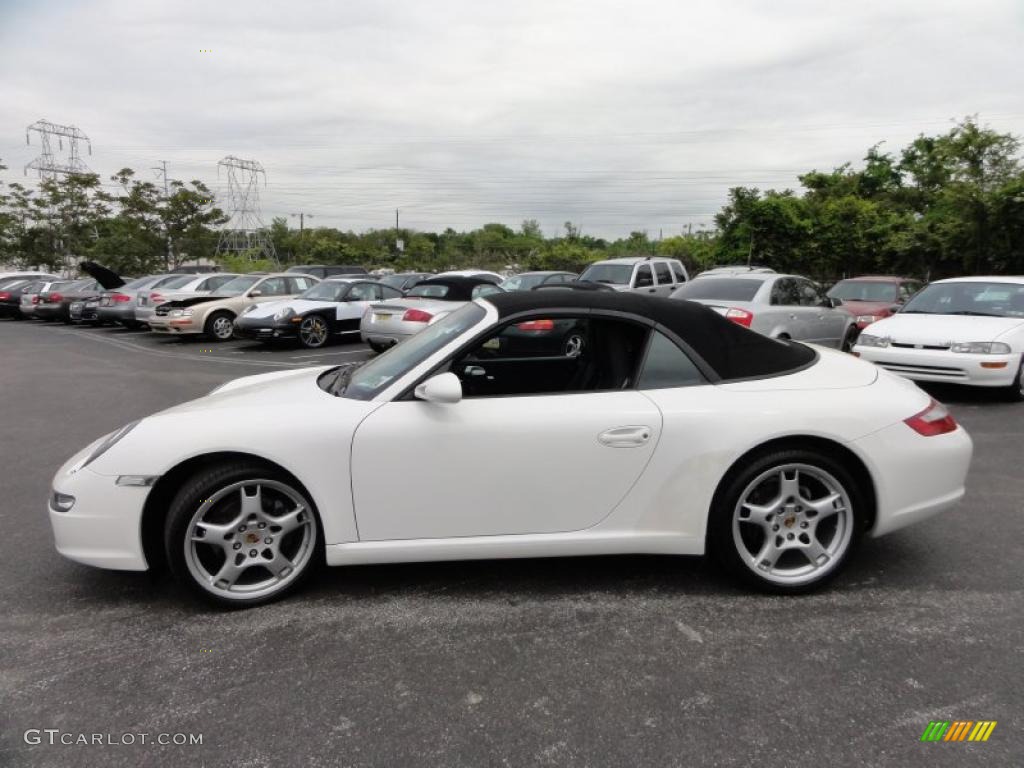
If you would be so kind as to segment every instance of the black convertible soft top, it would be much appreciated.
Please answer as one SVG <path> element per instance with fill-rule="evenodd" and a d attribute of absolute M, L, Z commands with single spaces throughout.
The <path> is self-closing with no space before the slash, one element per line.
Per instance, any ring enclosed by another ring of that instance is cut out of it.
<path fill-rule="evenodd" d="M 422 285 L 445 285 L 450 289 L 442 300 L 461 301 L 472 301 L 472 292 L 475 287 L 482 285 L 496 285 L 490 280 L 468 276 L 445 276 L 441 277 L 432 277 L 417 282 L 409 289 Z"/>
<path fill-rule="evenodd" d="M 667 330 L 684 342 L 723 380 L 772 376 L 793 372 L 809 365 L 816 359 L 817 353 L 809 347 L 798 343 L 773 339 L 738 325 L 702 304 L 683 300 L 663 298 L 628 292 L 568 290 L 550 290 L 501 293 L 487 296 L 485 300 L 495 306 L 502 318 L 538 310 L 566 311 L 589 310 L 605 313 L 620 313 L 649 321 Z"/>

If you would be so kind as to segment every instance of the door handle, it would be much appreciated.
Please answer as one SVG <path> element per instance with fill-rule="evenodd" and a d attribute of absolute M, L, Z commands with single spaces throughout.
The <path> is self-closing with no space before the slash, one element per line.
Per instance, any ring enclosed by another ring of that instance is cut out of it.
<path fill-rule="evenodd" d="M 479 366 L 468 366 L 464 368 L 464 374 L 468 376 L 478 377 L 486 375 L 486 372 L 484 368 Z"/>
<path fill-rule="evenodd" d="M 646 444 L 652 435 L 652 430 L 649 426 L 626 426 L 611 428 L 598 435 L 598 442 L 609 447 L 637 447 Z"/>
<path fill-rule="evenodd" d="M 652 287 L 648 289 L 648 292 L 653 293 L 655 293 L 657 289 Z"/>

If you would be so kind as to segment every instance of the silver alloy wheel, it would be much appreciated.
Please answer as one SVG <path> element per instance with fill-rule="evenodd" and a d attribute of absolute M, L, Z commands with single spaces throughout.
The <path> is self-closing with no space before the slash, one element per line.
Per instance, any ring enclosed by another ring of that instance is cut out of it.
<path fill-rule="evenodd" d="M 303 572 L 313 556 L 316 530 L 311 506 L 298 492 L 283 483 L 268 479 L 254 479 L 232 483 L 203 500 L 187 527 L 183 544 L 186 565 L 195 582 L 212 594 L 225 599 L 252 600 L 268 596 L 283 589 Z"/>
<path fill-rule="evenodd" d="M 581 334 L 577 333 L 571 333 L 565 340 L 563 344 L 563 352 L 564 356 L 571 358 L 579 357 L 582 353 L 584 345 L 584 340 Z"/>
<path fill-rule="evenodd" d="M 232 322 L 230 318 L 222 315 L 215 318 L 212 324 L 212 329 L 213 333 L 218 339 L 225 340 L 230 339 L 233 334 Z"/>
<path fill-rule="evenodd" d="M 789 586 L 800 586 L 817 580 L 836 567 L 850 546 L 853 533 L 854 517 L 848 493 L 835 477 L 821 468 L 801 463 L 788 463 L 765 470 L 746 486 L 734 510 L 732 526 L 734 544 L 744 564 L 759 577 L 769 582 Z"/>
<path fill-rule="evenodd" d="M 319 347 L 323 345 L 327 339 L 328 331 L 326 322 L 320 316 L 312 316 L 303 320 L 300 326 L 299 332 L 302 343 L 308 347 Z"/>

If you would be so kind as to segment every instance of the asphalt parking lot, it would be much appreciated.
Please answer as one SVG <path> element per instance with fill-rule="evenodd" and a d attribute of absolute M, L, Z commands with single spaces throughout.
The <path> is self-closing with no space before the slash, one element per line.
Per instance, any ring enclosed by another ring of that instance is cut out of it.
<path fill-rule="evenodd" d="M 249 611 L 223 612 L 201 606 L 172 584 L 141 574 L 107 572 L 76 565 L 56 555 L 45 511 L 50 479 L 63 460 L 100 434 L 171 404 L 202 395 L 226 379 L 291 366 L 354 361 L 369 355 L 361 344 L 336 345 L 319 352 L 166 339 L 139 332 L 0 322 L 0 390 L 2 450 L 0 670 L 0 766 L 314 766 L 503 765 L 672 766 L 1020 766 L 1024 755 L 1024 564 L 1019 552 L 1024 538 L 1024 405 L 1007 405 L 985 394 L 933 388 L 971 433 L 977 447 L 966 502 L 955 511 L 879 540 L 866 540 L 853 564 L 827 591 L 799 598 L 766 597 L 738 591 L 701 558 L 629 557 L 375 566 L 329 570 L 301 593 L 284 602 Z M 200 746 L 25 744 L 26 729 L 55 729 L 76 734 L 202 733 Z M 919 742 L 929 720 L 996 720 L 999 724 L 986 744 Z"/>

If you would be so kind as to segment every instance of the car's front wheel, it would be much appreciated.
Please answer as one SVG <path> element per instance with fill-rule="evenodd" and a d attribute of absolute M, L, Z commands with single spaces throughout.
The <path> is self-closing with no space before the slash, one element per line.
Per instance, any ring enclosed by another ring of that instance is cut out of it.
<path fill-rule="evenodd" d="M 747 583 L 768 591 L 783 593 L 800 593 L 819 587 L 838 573 L 856 546 L 863 528 L 865 501 L 858 483 L 842 463 L 825 454 L 798 449 L 785 449 L 756 456 L 729 474 L 716 495 L 709 523 L 710 547 L 728 570 Z"/>
<path fill-rule="evenodd" d="M 271 601 L 295 589 L 320 561 L 320 530 L 315 511 L 304 490 L 290 477 L 255 463 L 241 462 L 217 467 L 199 473 L 183 486 L 172 503 L 165 526 L 165 552 L 172 572 L 176 578 L 207 599 L 223 605 L 246 607 Z"/>
<path fill-rule="evenodd" d="M 299 341 L 302 346 L 309 349 L 316 349 L 324 346 L 329 338 L 329 329 L 327 321 L 322 317 L 318 315 L 312 315 L 303 319 L 299 327 L 298 336 Z"/>
<path fill-rule="evenodd" d="M 228 311 L 220 311 L 212 314 L 206 321 L 204 327 L 204 331 L 207 336 L 212 339 L 219 342 L 227 341 L 231 339 L 233 335 L 233 316 Z"/>
<path fill-rule="evenodd" d="M 1024 401 L 1024 355 L 1022 355 L 1022 359 L 1014 382 L 1006 388 L 1006 398 L 1012 402 L 1019 402 Z"/>

